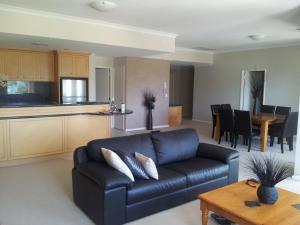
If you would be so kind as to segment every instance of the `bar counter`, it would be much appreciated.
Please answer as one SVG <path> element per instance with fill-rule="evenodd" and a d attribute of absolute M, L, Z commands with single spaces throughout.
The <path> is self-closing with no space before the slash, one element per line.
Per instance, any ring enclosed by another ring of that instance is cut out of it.
<path fill-rule="evenodd" d="M 78 147 L 87 144 L 90 140 L 102 138 L 107 138 L 111 136 L 111 118 L 110 114 L 105 113 L 109 108 L 109 104 L 100 104 L 58 105 L 15 107 L 0 107 L 0 165 L 9 161 L 17 161 L 23 159 L 29 159 L 53 155 L 57 155 L 65 153 L 70 153 Z M 132 113 L 130 110 L 125 113 Z M 13 163 L 18 165 L 18 162 Z"/>

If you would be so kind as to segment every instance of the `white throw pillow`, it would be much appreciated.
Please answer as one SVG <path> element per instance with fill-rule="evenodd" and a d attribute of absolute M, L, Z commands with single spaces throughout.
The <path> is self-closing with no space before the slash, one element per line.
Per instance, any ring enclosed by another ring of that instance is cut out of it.
<path fill-rule="evenodd" d="M 101 151 L 106 161 L 109 165 L 117 170 L 122 173 L 129 177 L 131 181 L 134 181 L 134 177 L 132 173 L 128 167 L 121 159 L 116 153 L 110 150 L 105 148 L 101 148 Z"/>
<path fill-rule="evenodd" d="M 135 152 L 135 157 L 143 166 L 148 175 L 154 179 L 158 180 L 159 178 L 157 168 L 154 162 L 151 158 L 147 157 L 142 154 Z"/>

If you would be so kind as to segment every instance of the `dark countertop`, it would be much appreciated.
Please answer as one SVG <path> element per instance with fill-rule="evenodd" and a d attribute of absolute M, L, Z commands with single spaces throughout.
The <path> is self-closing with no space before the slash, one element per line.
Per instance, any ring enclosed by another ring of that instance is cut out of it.
<path fill-rule="evenodd" d="M 125 113 L 117 112 L 97 112 L 93 113 L 89 112 L 85 113 L 84 112 L 76 113 L 55 114 L 43 115 L 25 116 L 18 116 L 0 117 L 0 120 L 17 119 L 22 119 L 37 118 L 54 117 L 74 116 L 77 115 L 84 115 L 101 116 L 111 116 L 126 115 L 131 114 L 134 112 L 131 110 L 126 109 Z"/>
<path fill-rule="evenodd" d="M 91 105 L 98 105 L 109 104 L 109 102 L 85 102 L 87 103 L 73 104 L 59 104 L 55 103 L 51 104 L 26 104 L 22 103 L 18 104 L 12 104 L 0 105 L 0 108 L 14 108 L 31 107 L 49 107 L 66 106 L 74 106 Z"/>

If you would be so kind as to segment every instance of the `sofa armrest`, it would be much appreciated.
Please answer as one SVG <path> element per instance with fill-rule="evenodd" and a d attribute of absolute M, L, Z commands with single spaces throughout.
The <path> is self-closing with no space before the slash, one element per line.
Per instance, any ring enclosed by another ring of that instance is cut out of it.
<path fill-rule="evenodd" d="M 197 156 L 207 158 L 213 159 L 221 161 L 225 163 L 229 163 L 231 160 L 240 158 L 239 157 L 239 155 L 238 151 L 215 145 L 210 144 L 206 143 L 200 143 L 198 147 Z"/>
<path fill-rule="evenodd" d="M 102 163 L 90 161 L 81 164 L 76 167 L 79 173 L 80 173 L 92 180 L 105 190 L 107 190 L 120 187 L 126 187 L 132 183 L 132 181 L 125 175 L 114 169 L 103 163 Z"/>
<path fill-rule="evenodd" d="M 205 143 L 200 143 L 198 147 L 197 156 L 200 157 L 207 158 L 215 160 L 218 160 L 228 164 L 229 168 L 228 180 L 228 184 L 230 184 L 234 183 L 238 181 L 239 173 L 239 155 L 238 151 L 230 149 L 215 145 L 213 145 Z"/>
<path fill-rule="evenodd" d="M 80 164 L 87 162 L 88 162 L 88 158 L 86 148 L 86 146 L 82 146 L 75 149 L 75 150 L 73 154 L 74 167 L 75 167 Z"/>

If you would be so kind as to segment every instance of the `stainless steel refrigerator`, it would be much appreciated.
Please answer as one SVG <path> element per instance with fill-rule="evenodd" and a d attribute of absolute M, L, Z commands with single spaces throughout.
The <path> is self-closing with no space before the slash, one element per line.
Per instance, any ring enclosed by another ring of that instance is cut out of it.
<path fill-rule="evenodd" d="M 60 103 L 63 104 L 75 104 L 79 102 L 87 102 L 88 100 L 88 79 L 82 78 L 61 78 L 60 83 Z"/>

